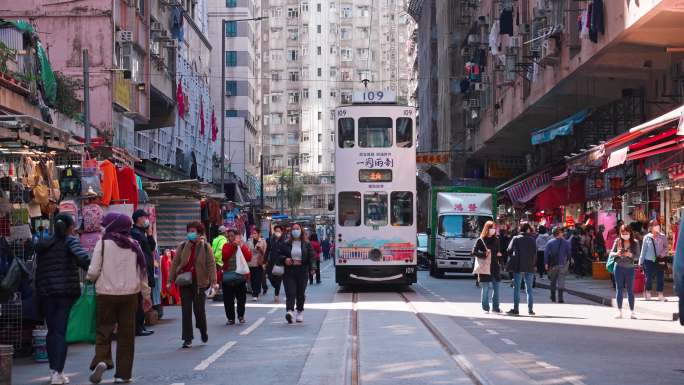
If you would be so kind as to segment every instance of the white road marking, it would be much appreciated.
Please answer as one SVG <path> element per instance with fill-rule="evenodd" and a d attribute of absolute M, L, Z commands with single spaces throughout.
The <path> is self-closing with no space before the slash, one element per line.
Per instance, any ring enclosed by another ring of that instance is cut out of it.
<path fill-rule="evenodd" d="M 489 329 L 486 329 L 486 332 L 491 335 L 498 335 L 499 333 L 497 331 Z"/>
<path fill-rule="evenodd" d="M 236 341 L 229 341 L 220 348 L 210 356 L 199 364 L 192 370 L 197 371 L 203 371 L 207 369 L 210 365 L 218 359 L 237 343 Z"/>
<path fill-rule="evenodd" d="M 561 369 L 558 367 L 545 362 L 541 361 L 536 361 L 536 364 L 546 369 L 556 369 L 554 370 Z"/>
<path fill-rule="evenodd" d="M 172 383 L 174 384 L 170 384 L 173 385 L 186 385 L 183 383 Z"/>
<path fill-rule="evenodd" d="M 480 327 L 484 326 L 484 323 L 479 321 L 473 321 L 475 325 L 476 324 L 478 326 L 482 326 Z"/>
<path fill-rule="evenodd" d="M 501 339 L 505 344 L 510 345 L 518 345 L 515 342 L 509 339 L 505 338 L 501 338 Z"/>
<path fill-rule="evenodd" d="M 257 319 L 253 324 L 239 334 L 242 336 L 244 336 L 248 335 L 261 325 L 265 320 L 265 317 L 260 317 L 262 318 Z"/>
<path fill-rule="evenodd" d="M 438 295 L 437 298 L 443 301 L 446 301 L 444 297 Z"/>
<path fill-rule="evenodd" d="M 325 272 L 326 271 L 330 268 L 334 266 L 334 264 L 335 263 L 332 262 L 328 263 L 322 270 L 321 268 L 321 273 Z"/>
<path fill-rule="evenodd" d="M 273 307 L 272 309 L 267 312 L 267 314 L 271 314 L 275 313 L 278 309 L 277 307 Z"/>

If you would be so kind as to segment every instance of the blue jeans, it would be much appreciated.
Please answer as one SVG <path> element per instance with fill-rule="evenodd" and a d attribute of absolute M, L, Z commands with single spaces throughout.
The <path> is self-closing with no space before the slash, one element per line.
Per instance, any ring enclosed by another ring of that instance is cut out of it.
<path fill-rule="evenodd" d="M 481 282 L 481 301 L 483 310 L 488 311 L 490 310 L 489 302 L 491 297 L 492 309 L 497 312 L 500 311 L 499 305 L 500 303 L 499 298 L 499 294 L 500 282 L 496 281 L 492 281 L 490 282 Z"/>
<path fill-rule="evenodd" d="M 68 320 L 71 308 L 75 302 L 77 298 L 67 297 L 42 297 L 40 300 L 41 308 L 46 320 L 48 331 L 46 341 L 49 364 L 50 369 L 59 372 L 63 372 L 67 355 L 68 345 L 65 340 Z"/>
<path fill-rule="evenodd" d="M 645 260 L 643 265 L 645 274 L 645 291 L 652 291 L 653 281 L 654 274 L 656 278 L 656 292 L 663 292 L 664 288 L 664 271 L 659 269 L 656 262 L 647 260 Z"/>
<path fill-rule="evenodd" d="M 618 309 L 622 309 L 623 297 L 624 291 L 626 288 L 630 310 L 634 310 L 635 299 L 633 287 L 634 283 L 635 271 L 633 267 L 622 267 L 616 264 L 614 274 L 615 274 L 616 298 Z"/>
<path fill-rule="evenodd" d="M 533 308 L 533 285 L 534 273 L 529 273 L 515 272 L 514 275 L 514 310 L 519 311 L 520 296 L 521 284 L 524 278 L 526 288 L 528 309 L 531 312 Z"/>

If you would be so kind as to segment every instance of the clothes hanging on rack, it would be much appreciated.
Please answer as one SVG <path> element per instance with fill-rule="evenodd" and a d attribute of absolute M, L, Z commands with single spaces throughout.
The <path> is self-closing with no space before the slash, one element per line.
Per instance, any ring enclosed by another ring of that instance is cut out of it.
<path fill-rule="evenodd" d="M 604 7 L 603 0 L 594 0 L 591 6 L 591 14 L 589 36 L 591 41 L 597 44 L 599 34 L 603 35 L 605 33 L 604 18 Z"/>
<path fill-rule="evenodd" d="M 103 195 L 101 201 L 103 205 L 108 206 L 112 200 L 116 201 L 120 200 L 119 188 L 118 183 L 116 166 L 108 160 L 104 160 L 99 166 L 102 174 L 102 178 L 101 187 Z"/>
<path fill-rule="evenodd" d="M 501 52 L 500 22 L 497 19 L 493 24 L 489 34 L 489 38 L 488 40 L 491 54 L 495 56 L 499 55 Z"/>
<path fill-rule="evenodd" d="M 117 177 L 119 189 L 119 194 L 121 199 L 126 200 L 128 204 L 133 204 L 134 210 L 138 208 L 139 198 L 135 172 L 132 168 L 128 167 L 124 167 L 117 170 Z"/>
<path fill-rule="evenodd" d="M 183 10 L 180 5 L 175 5 L 171 10 L 171 26 L 170 28 L 172 37 L 180 41 L 184 41 L 184 36 L 183 23 L 184 25 Z"/>

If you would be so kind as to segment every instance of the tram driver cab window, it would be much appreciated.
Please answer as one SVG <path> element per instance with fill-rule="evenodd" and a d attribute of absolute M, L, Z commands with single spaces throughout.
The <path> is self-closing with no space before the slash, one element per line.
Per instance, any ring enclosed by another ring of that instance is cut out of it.
<path fill-rule="evenodd" d="M 412 118 L 398 118 L 396 121 L 396 146 L 400 148 L 409 148 L 413 146 L 413 142 Z"/>
<path fill-rule="evenodd" d="M 364 193 L 364 224 L 367 226 L 386 226 L 388 221 L 388 198 L 387 193 L 383 192 Z"/>
<path fill-rule="evenodd" d="M 340 192 L 338 198 L 338 207 L 339 216 L 338 221 L 340 226 L 349 227 L 353 227 L 360 226 L 361 222 L 361 194 L 358 192 Z"/>
<path fill-rule="evenodd" d="M 340 148 L 353 148 L 355 143 L 354 122 L 353 118 L 342 118 L 338 120 L 338 142 Z"/>

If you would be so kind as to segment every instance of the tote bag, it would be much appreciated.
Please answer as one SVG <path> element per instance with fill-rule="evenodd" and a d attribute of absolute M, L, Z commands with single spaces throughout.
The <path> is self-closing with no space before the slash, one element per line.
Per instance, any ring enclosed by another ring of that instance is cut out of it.
<path fill-rule="evenodd" d="M 73 343 L 82 342 L 89 343 L 94 343 L 96 338 L 96 296 L 94 283 L 86 283 L 81 296 L 72 307 L 69 316 L 66 334 L 66 343 Z"/>

